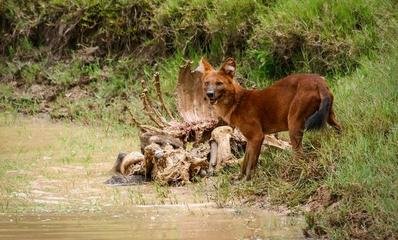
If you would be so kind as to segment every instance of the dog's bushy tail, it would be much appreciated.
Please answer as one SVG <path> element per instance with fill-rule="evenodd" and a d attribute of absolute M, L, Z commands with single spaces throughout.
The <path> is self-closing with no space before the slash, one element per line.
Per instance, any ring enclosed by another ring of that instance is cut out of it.
<path fill-rule="evenodd" d="M 331 96 L 327 88 L 326 87 L 319 84 L 318 86 L 318 90 L 321 98 L 321 102 L 318 110 L 309 117 L 305 122 L 305 129 L 308 130 L 312 130 L 319 129 L 324 126 L 327 119 L 328 118 L 331 105 Z"/>

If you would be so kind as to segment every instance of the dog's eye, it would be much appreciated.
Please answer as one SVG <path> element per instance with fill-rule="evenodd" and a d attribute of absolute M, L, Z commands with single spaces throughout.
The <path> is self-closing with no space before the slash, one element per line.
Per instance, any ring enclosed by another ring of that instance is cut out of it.
<path fill-rule="evenodd" d="M 204 82 L 204 85 L 207 86 L 209 85 L 209 82 Z"/>
<path fill-rule="evenodd" d="M 219 81 L 217 82 L 216 83 L 217 86 L 222 86 L 223 84 L 223 82 Z"/>

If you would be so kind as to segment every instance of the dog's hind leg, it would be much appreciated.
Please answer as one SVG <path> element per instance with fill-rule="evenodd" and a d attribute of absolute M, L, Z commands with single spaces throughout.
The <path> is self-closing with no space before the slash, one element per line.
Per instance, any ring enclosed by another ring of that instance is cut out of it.
<path fill-rule="evenodd" d="M 289 135 L 292 147 L 295 153 L 295 157 L 300 157 L 303 155 L 302 144 L 302 140 L 305 127 L 305 119 L 309 116 L 315 111 L 317 107 L 314 103 L 314 98 L 300 96 L 296 96 L 291 105 L 288 116 L 288 125 Z"/>
<path fill-rule="evenodd" d="M 239 179 L 243 179 L 245 177 L 246 171 L 249 155 L 249 148 L 247 143 L 245 153 L 241 167 L 241 172 L 239 178 Z"/>
<path fill-rule="evenodd" d="M 333 106 L 332 108 L 331 106 L 329 114 L 327 121 L 329 125 L 333 127 L 336 131 L 337 133 L 341 133 L 342 129 L 341 125 L 337 122 L 335 114 L 333 110 Z"/>
<path fill-rule="evenodd" d="M 290 128 L 290 125 L 289 128 L 289 135 L 292 147 L 293 151 L 294 149 L 295 156 L 300 158 L 303 154 L 302 143 L 303 134 L 304 130 L 304 121 L 301 122 L 303 123 L 298 123 L 294 124 L 295 126 Z"/>

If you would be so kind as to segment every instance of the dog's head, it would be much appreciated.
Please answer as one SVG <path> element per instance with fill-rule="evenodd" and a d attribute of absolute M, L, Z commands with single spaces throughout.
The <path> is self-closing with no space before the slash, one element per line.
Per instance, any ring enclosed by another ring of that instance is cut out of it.
<path fill-rule="evenodd" d="M 227 58 L 220 68 L 216 71 L 206 59 L 202 58 L 199 63 L 199 67 L 195 70 L 202 73 L 202 82 L 205 96 L 211 104 L 215 104 L 227 96 L 229 96 L 235 92 L 234 80 L 233 79 L 235 72 L 236 68 L 236 64 L 234 58 Z"/>

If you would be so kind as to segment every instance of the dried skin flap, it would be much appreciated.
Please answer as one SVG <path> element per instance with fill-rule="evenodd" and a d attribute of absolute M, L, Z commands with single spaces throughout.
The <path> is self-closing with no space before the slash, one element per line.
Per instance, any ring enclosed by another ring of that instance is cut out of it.
<path fill-rule="evenodd" d="M 204 97 L 201 79 L 201 73 L 196 71 L 191 71 L 191 62 L 187 61 L 185 65 L 180 68 L 176 92 L 177 107 L 180 114 L 184 121 L 188 123 L 194 123 L 206 121 L 216 121 L 217 117 L 212 108 L 210 104 L 206 101 Z"/>

